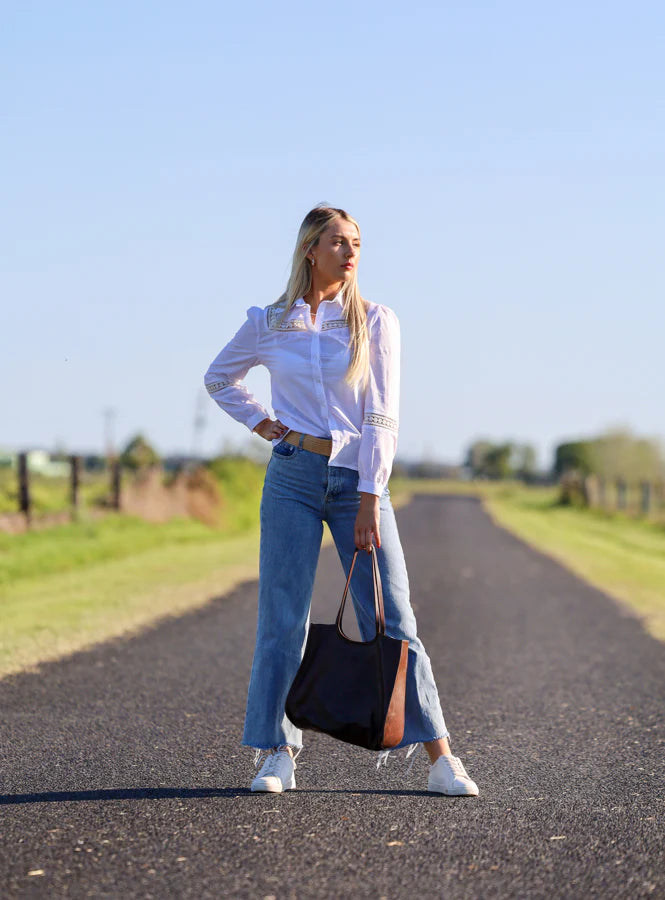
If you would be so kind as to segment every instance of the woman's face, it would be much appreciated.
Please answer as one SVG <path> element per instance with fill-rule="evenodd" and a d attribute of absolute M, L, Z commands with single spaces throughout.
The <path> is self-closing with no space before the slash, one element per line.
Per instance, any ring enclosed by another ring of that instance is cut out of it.
<path fill-rule="evenodd" d="M 318 276 L 319 280 L 329 283 L 350 281 L 358 264 L 360 253 L 360 238 L 355 225 L 340 218 L 335 218 L 321 235 L 318 244 L 311 249 L 308 256 L 315 259 L 315 264 L 312 269 Z"/>

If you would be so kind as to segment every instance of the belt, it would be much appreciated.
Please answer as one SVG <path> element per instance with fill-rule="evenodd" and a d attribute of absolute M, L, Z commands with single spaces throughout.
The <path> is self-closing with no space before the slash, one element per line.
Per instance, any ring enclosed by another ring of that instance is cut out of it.
<path fill-rule="evenodd" d="M 302 445 L 303 449 L 307 450 L 327 456 L 330 456 L 332 451 L 332 439 L 326 438 L 322 438 L 307 434 L 304 434 Z M 288 443 L 296 445 L 300 445 L 300 439 L 303 433 L 291 430 L 287 434 L 283 440 Z"/>

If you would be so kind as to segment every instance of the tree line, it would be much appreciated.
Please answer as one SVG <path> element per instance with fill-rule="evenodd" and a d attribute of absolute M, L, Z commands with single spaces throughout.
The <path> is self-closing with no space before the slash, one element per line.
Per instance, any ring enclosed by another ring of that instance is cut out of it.
<path fill-rule="evenodd" d="M 549 472 L 553 481 L 559 480 L 564 474 L 576 473 L 582 478 L 592 475 L 608 480 L 623 479 L 628 482 L 650 481 L 657 482 L 665 480 L 665 448 L 657 438 L 645 438 L 636 436 L 628 429 L 609 429 L 598 436 L 574 441 L 562 442 L 555 447 L 553 458 Z M 536 454 L 533 445 L 511 441 L 496 443 L 483 439 L 473 441 L 468 449 L 464 463 L 472 477 L 494 479 L 518 478 L 528 482 L 537 475 Z"/>

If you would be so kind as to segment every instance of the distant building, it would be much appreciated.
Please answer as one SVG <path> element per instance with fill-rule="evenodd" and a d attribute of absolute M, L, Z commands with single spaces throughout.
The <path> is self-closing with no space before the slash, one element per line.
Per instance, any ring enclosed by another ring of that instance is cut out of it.
<path fill-rule="evenodd" d="M 70 472 L 70 462 L 59 459 L 53 459 L 52 455 L 47 451 L 43 450 L 32 450 L 27 453 L 28 470 L 32 472 L 48 477 L 67 477 Z"/>
<path fill-rule="evenodd" d="M 34 449 L 27 452 L 27 461 L 29 471 L 48 477 L 67 477 L 70 471 L 70 463 L 60 457 L 54 458 L 54 454 L 42 449 Z M 17 469 L 19 453 L 0 449 L 0 468 L 6 468 Z"/>

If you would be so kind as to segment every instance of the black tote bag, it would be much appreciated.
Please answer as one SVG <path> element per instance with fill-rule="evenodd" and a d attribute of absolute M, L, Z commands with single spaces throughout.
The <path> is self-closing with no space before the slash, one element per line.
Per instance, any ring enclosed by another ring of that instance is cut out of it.
<path fill-rule="evenodd" d="M 286 715 L 297 728 L 326 733 L 339 740 L 373 750 L 389 749 L 398 745 L 403 738 L 408 642 L 385 635 L 385 619 L 381 580 L 374 546 L 370 544 L 372 566 L 376 631 L 375 637 L 367 642 L 351 640 L 343 632 L 342 621 L 350 580 L 359 550 L 355 550 L 335 624 L 311 624 L 302 661 L 288 693 L 285 705 Z"/>

